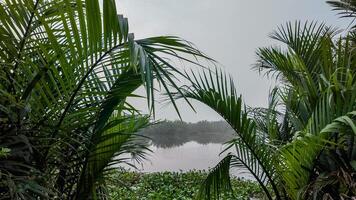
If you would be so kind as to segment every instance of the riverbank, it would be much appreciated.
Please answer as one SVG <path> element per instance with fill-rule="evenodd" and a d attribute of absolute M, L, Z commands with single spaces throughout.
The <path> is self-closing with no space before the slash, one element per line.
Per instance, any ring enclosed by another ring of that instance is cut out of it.
<path fill-rule="evenodd" d="M 111 175 L 109 187 L 110 199 L 115 200 L 163 200 L 167 199 L 184 200 L 193 199 L 197 194 L 202 182 L 207 175 L 207 172 L 203 170 L 198 171 L 178 172 L 143 173 L 128 171 L 117 171 Z M 228 194 L 226 194 L 224 199 L 233 199 L 246 200 L 252 198 L 260 198 L 263 196 L 263 192 L 256 182 L 236 178 L 232 180 L 232 184 L 235 198 Z"/>
<path fill-rule="evenodd" d="M 222 144 L 234 138 L 235 132 L 226 121 L 216 121 L 212 122 L 206 121 L 201 121 L 196 123 L 192 123 L 180 121 L 164 121 L 157 124 L 151 126 L 140 131 L 139 134 L 151 139 L 152 145 L 163 148 L 168 148 L 180 146 L 188 142 L 194 141 L 200 144 L 207 144 L 211 143 Z"/>

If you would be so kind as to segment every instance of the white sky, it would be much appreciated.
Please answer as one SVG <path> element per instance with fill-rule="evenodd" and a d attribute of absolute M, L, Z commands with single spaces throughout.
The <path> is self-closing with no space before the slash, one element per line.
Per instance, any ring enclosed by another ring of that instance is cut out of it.
<path fill-rule="evenodd" d="M 265 106 L 267 102 L 268 92 L 271 87 L 270 82 L 251 69 L 256 60 L 255 51 L 258 47 L 268 46 L 276 43 L 267 37 L 278 25 L 289 21 L 300 20 L 315 20 L 339 27 L 346 27 L 345 22 L 337 17 L 335 12 L 322 0 L 206 0 L 116 0 L 118 12 L 129 18 L 130 32 L 134 32 L 137 39 L 153 36 L 166 35 L 173 35 L 181 37 L 192 42 L 201 50 L 224 66 L 226 70 L 232 74 L 238 91 L 242 94 L 246 103 L 251 106 Z M 198 103 L 194 103 L 197 113 L 188 108 L 185 103 L 178 103 L 184 121 L 219 120 L 218 115 L 206 107 Z M 171 106 L 165 107 L 157 105 L 156 119 L 167 119 L 172 120 L 179 118 Z M 147 106 L 142 102 L 133 103 L 143 109 Z"/>

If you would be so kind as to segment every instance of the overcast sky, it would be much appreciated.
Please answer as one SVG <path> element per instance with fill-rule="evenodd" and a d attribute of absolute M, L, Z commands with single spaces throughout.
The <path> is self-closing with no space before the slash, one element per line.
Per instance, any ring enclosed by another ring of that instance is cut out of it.
<path fill-rule="evenodd" d="M 269 34 L 279 25 L 289 21 L 300 20 L 315 20 L 339 27 L 345 27 L 345 23 L 337 17 L 335 12 L 322 0 L 217 0 L 116 0 L 119 13 L 124 14 L 129 20 L 130 32 L 134 32 L 137 39 L 153 36 L 166 35 L 173 35 L 181 37 L 192 42 L 202 51 L 219 62 L 233 77 L 239 92 L 243 95 L 244 101 L 251 106 L 265 106 L 267 102 L 268 92 L 271 87 L 271 83 L 251 69 L 256 60 L 255 52 L 258 47 L 268 46 L 277 43 L 268 38 Z M 198 103 L 194 103 L 197 110 L 196 115 L 183 103 L 179 103 L 184 121 L 217 120 L 221 118 L 208 108 Z M 158 105 L 156 119 L 167 119 L 172 120 L 179 118 L 171 106 L 165 107 Z M 145 105 L 135 102 L 143 109 Z"/>

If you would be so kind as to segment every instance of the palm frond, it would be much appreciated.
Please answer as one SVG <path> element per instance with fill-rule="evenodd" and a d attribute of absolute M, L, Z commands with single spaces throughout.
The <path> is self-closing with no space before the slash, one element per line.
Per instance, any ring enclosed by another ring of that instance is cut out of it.
<path fill-rule="evenodd" d="M 134 142 L 131 137 L 139 127 L 125 130 L 115 131 L 110 134 L 102 134 L 113 129 L 113 125 L 130 127 L 126 120 L 117 120 L 117 125 L 110 119 L 116 115 L 128 117 L 140 115 L 138 111 L 126 102 L 127 97 L 138 97 L 133 92 L 141 86 L 145 87 L 148 106 L 154 113 L 154 98 L 155 82 L 163 85 L 166 93 L 171 94 L 172 88 L 179 89 L 175 76 L 186 76 L 163 55 L 200 66 L 199 59 L 210 59 L 185 40 L 170 36 L 155 37 L 137 40 L 129 30 L 127 18 L 117 14 L 115 0 L 61 0 L 57 1 L 31 0 L 7 0 L 0 3 L 0 48 L 4 50 L 0 52 L 0 64 L 4 70 L 0 70 L 0 94 L 1 137 L 10 140 L 11 136 L 23 135 L 29 142 L 29 162 L 20 161 L 24 164 L 40 169 L 46 179 L 38 184 L 52 189 L 51 197 L 58 195 L 62 198 L 83 198 L 78 193 L 95 195 L 95 191 L 102 191 L 100 187 L 96 188 L 98 179 L 106 167 L 123 160 L 113 159 L 118 154 L 131 151 L 139 157 L 145 155 L 139 150 L 145 150 L 144 146 Z M 93 181 L 85 187 L 86 180 Z M 136 120 L 138 126 L 145 123 Z M 1 146 L 8 147 L 5 143 L 1 141 Z M 12 153 L 18 147 L 11 148 Z M 32 193 L 33 198 L 36 199 L 36 194 Z M 27 194 L 25 189 L 23 195 Z"/>
<path fill-rule="evenodd" d="M 327 3 L 333 7 L 333 10 L 335 10 L 339 12 L 338 14 L 342 17 L 344 18 L 347 17 L 355 18 L 356 16 L 356 1 L 354 0 L 341 0 L 339 1 L 327 1 Z"/>
<path fill-rule="evenodd" d="M 231 77 L 229 81 L 222 71 L 215 70 L 215 73 L 212 71 L 207 72 L 197 75 L 193 72 L 190 74 L 192 85 L 191 87 L 183 87 L 182 90 L 185 96 L 199 101 L 207 105 L 223 117 L 231 126 L 236 132 L 239 139 L 233 140 L 228 148 L 237 146 L 237 158 L 244 161 L 248 171 L 252 173 L 265 189 L 266 194 L 271 200 L 272 196 L 266 188 L 266 184 L 268 183 L 272 185 L 274 194 L 279 198 L 279 192 L 275 183 L 275 179 L 279 177 L 274 176 L 273 162 L 275 161 L 273 150 L 270 146 L 266 145 L 266 139 L 263 135 L 259 135 L 257 131 L 255 122 L 251 119 L 242 102 L 242 98 L 238 96 Z M 177 98 L 181 98 L 178 93 Z"/>
<path fill-rule="evenodd" d="M 203 184 L 202 185 L 197 197 L 199 199 L 219 199 L 224 192 L 226 193 L 230 193 L 232 194 L 233 192 L 230 180 L 230 166 L 232 161 L 233 155 L 228 155 L 222 159 L 209 173 L 207 178 L 205 179 Z"/>
<path fill-rule="evenodd" d="M 324 139 L 320 136 L 305 136 L 296 140 L 280 149 L 280 155 L 283 162 L 279 163 L 278 172 L 281 173 L 281 177 L 283 177 L 284 185 L 285 189 L 292 199 L 299 199 L 304 194 L 300 194 L 308 183 L 310 174 L 316 157 L 317 157 L 323 147 L 324 143 Z"/>
<path fill-rule="evenodd" d="M 135 117 L 121 120 L 116 120 L 116 126 L 111 127 L 95 136 L 94 136 L 92 148 L 93 148 L 87 158 L 85 168 L 82 173 L 79 183 L 77 195 L 77 199 L 86 199 L 89 193 L 97 191 L 95 185 L 100 179 L 103 175 L 103 171 L 106 167 L 110 165 L 114 156 L 117 156 L 123 153 L 129 153 L 125 150 L 129 150 L 128 146 L 124 146 L 129 144 L 129 142 L 133 140 L 135 135 L 133 134 L 144 127 L 148 125 L 148 118 Z M 138 149 L 145 150 L 138 147 L 134 150 Z M 124 150 L 124 152 L 119 152 Z"/>

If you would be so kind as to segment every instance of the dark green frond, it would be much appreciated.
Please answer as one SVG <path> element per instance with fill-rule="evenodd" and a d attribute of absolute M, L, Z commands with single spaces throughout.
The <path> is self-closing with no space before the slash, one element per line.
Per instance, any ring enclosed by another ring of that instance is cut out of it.
<path fill-rule="evenodd" d="M 246 169 L 255 176 L 262 185 L 262 187 L 265 187 L 267 183 L 271 184 L 274 192 L 277 197 L 279 197 L 279 192 L 275 183 L 275 179 L 279 177 L 274 177 L 274 163 L 275 161 L 274 152 L 271 146 L 266 145 L 267 139 L 264 135 L 256 131 L 256 125 L 253 119 L 249 118 L 249 114 L 242 102 L 241 96 L 238 96 L 232 80 L 227 78 L 225 74 L 221 71 L 216 70 L 215 72 L 211 71 L 205 72 L 201 74 L 191 73 L 190 78 L 192 84 L 191 88 L 187 86 L 182 88 L 184 96 L 197 100 L 205 104 L 214 110 L 226 120 L 236 132 L 238 138 L 237 140 L 233 140 L 228 148 L 237 147 L 236 151 L 238 159 L 245 161 Z M 272 195 L 266 190 L 265 191 L 271 200 Z M 177 98 L 181 98 L 178 93 Z"/>
<path fill-rule="evenodd" d="M 232 155 L 228 155 L 224 158 L 210 171 L 208 176 L 204 181 L 197 197 L 199 199 L 208 199 L 206 200 L 215 199 L 220 199 L 221 195 L 224 193 L 233 193 L 230 180 L 230 167 L 232 160 L 233 156 Z"/>

